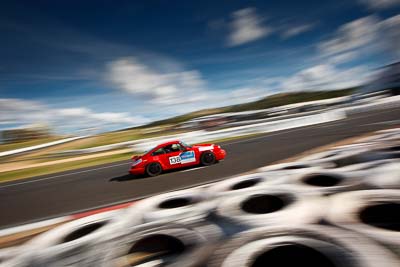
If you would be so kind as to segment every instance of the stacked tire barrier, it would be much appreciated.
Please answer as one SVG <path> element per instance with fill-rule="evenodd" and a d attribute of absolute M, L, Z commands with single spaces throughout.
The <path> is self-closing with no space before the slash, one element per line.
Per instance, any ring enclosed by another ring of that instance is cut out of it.
<path fill-rule="evenodd" d="M 400 128 L 383 131 L 350 145 L 335 147 L 326 151 L 304 157 L 294 162 L 263 167 L 250 174 L 240 175 L 200 187 L 162 194 L 142 200 L 125 209 L 94 215 L 64 224 L 40 235 L 19 247 L 0 249 L 0 266 L 116 266 L 196 266 L 200 267 L 267 266 L 305 266 L 396 267 L 400 265 Z"/>

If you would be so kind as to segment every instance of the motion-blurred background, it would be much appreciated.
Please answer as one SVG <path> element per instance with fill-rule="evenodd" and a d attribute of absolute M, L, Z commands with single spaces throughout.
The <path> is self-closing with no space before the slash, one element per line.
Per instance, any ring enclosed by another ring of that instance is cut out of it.
<path fill-rule="evenodd" d="M 400 0 L 254 1 L 15 1 L 0 2 L 0 266 L 266 266 L 293 266 L 293 258 L 298 266 L 400 267 L 400 159 Z M 127 174 L 132 165 L 132 158 L 157 145 L 177 138 L 189 144 L 206 143 L 200 158 L 220 145 L 227 153 L 225 159 L 215 164 L 165 171 L 157 177 L 134 176 Z"/>
<path fill-rule="evenodd" d="M 206 119 L 189 120 L 207 115 L 270 108 L 275 106 L 348 95 L 357 92 L 399 60 L 400 27 L 399 0 L 360 0 L 355 1 L 283 1 L 276 3 L 265 1 L 194 2 L 176 1 L 120 1 L 116 3 L 108 1 L 38 1 L 6 1 L 1 4 L 0 39 L 0 97 L 2 143 L 26 141 L 35 138 L 54 137 L 64 135 L 90 135 L 140 126 L 139 134 L 160 130 L 146 125 L 175 128 L 177 123 L 191 128 L 194 122 L 209 127 L 220 121 L 238 120 L 233 116 L 221 115 Z M 397 88 L 399 68 L 393 65 L 393 69 L 380 82 L 374 83 L 363 92 Z M 255 113 L 247 119 L 254 119 L 275 116 L 276 110 L 260 114 Z M 172 120 L 158 122 L 179 115 L 186 115 Z M 259 101 L 248 105 L 232 106 L 253 101 Z M 305 111 L 300 108 L 289 112 Z"/>
<path fill-rule="evenodd" d="M 80 167 L 124 159 L 139 147 L 131 147 L 140 140 L 163 136 L 176 136 L 183 133 L 188 142 L 222 140 L 245 134 L 257 134 L 271 129 L 239 131 L 233 129 L 230 133 L 205 135 L 202 131 L 213 131 L 315 114 L 324 111 L 373 102 L 399 93 L 400 2 L 396 0 L 360 0 L 356 1 L 287 1 L 276 3 L 265 1 L 194 2 L 176 1 L 120 1 L 116 3 L 108 1 L 5 1 L 0 4 L 0 153 L 3 172 L 19 170 L 53 159 L 64 159 L 68 156 L 120 149 L 109 154 L 94 154 L 88 159 L 80 159 Z M 38 146 L 51 147 L 32 154 L 20 156 L 22 152 L 36 151 Z M 8 173 L 3 179 L 26 176 L 27 174 Z M 28 175 L 49 173 L 51 170 L 36 169 Z M 57 170 L 73 168 L 63 160 Z"/>

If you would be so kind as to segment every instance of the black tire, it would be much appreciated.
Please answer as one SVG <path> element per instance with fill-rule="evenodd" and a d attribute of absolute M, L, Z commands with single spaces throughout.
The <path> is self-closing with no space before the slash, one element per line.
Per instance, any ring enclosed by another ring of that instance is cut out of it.
<path fill-rule="evenodd" d="M 146 174 L 151 177 L 157 176 L 158 175 L 162 173 L 162 169 L 161 165 L 157 162 L 155 162 L 148 164 L 146 167 Z"/>
<path fill-rule="evenodd" d="M 266 253 L 279 250 L 285 247 L 302 248 L 309 248 L 320 254 L 317 258 L 315 254 L 307 258 L 306 254 L 297 261 L 299 266 L 349 266 L 353 267 L 358 266 L 368 267 L 381 266 L 392 267 L 400 265 L 398 259 L 391 251 L 372 241 L 368 237 L 352 232 L 329 226 L 307 225 L 309 226 L 293 226 L 265 227 L 257 228 L 240 233 L 234 236 L 215 250 L 207 265 L 211 267 L 232 266 L 239 266 L 244 267 L 265 265 L 278 266 L 295 266 L 293 263 L 293 255 L 285 254 L 272 260 L 264 257 Z M 255 243 L 258 241 L 262 243 Z"/>
<path fill-rule="evenodd" d="M 216 161 L 216 159 L 214 153 L 209 151 L 204 152 L 201 156 L 200 161 L 202 165 L 207 166 L 214 164 Z"/>

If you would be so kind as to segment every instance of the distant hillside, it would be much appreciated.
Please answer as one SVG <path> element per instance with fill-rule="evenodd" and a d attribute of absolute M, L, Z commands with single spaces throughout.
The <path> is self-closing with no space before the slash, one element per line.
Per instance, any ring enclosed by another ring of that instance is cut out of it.
<path fill-rule="evenodd" d="M 232 112 L 237 112 L 251 110 L 263 109 L 298 103 L 302 102 L 320 100 L 344 96 L 352 94 L 358 88 L 350 88 L 346 89 L 327 91 L 297 92 L 289 93 L 282 93 L 268 96 L 260 100 L 242 104 L 210 109 L 205 109 L 170 118 L 168 119 L 156 121 L 139 127 L 133 127 L 136 129 L 140 129 L 162 125 L 179 123 L 200 117 L 219 113 Z"/>
<path fill-rule="evenodd" d="M 257 101 L 226 107 L 228 109 L 224 112 L 236 112 L 252 110 L 263 109 L 271 108 L 285 105 L 292 104 L 309 101 L 313 101 L 326 99 L 345 96 L 352 94 L 355 90 L 355 88 L 349 88 L 351 89 L 346 89 L 330 91 L 322 91 L 304 92 L 282 93 L 269 96 Z"/>
<path fill-rule="evenodd" d="M 321 100 L 326 99 L 345 96 L 352 94 L 357 88 L 350 88 L 348 89 L 325 91 L 299 92 L 287 93 L 282 93 L 269 96 L 257 101 L 241 104 L 211 109 L 206 109 L 194 112 L 189 113 L 179 116 L 174 117 L 167 119 L 154 122 L 144 126 L 142 128 L 155 126 L 160 125 L 180 123 L 194 118 L 209 115 L 220 113 L 231 112 L 236 112 L 269 108 L 309 101 Z"/>
<path fill-rule="evenodd" d="M 189 113 L 182 115 L 163 120 L 156 121 L 144 126 L 143 127 L 143 128 L 156 126 L 161 125 L 170 124 L 174 124 L 186 121 L 195 118 L 214 114 L 226 112 L 228 112 L 224 110 L 227 108 L 221 107 L 223 108 L 206 109 Z"/>

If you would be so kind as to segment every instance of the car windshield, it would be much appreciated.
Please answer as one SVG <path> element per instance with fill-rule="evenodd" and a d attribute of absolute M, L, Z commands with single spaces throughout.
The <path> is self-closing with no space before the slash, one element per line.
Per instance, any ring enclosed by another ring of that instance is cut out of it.
<path fill-rule="evenodd" d="M 180 142 L 182 146 L 189 148 L 191 148 L 191 146 L 182 141 Z"/>

